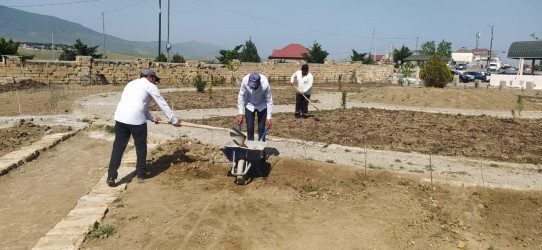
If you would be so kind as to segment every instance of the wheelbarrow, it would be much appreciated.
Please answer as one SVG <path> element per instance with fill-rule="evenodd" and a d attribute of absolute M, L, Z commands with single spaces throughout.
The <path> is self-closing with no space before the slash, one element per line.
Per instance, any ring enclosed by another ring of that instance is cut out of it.
<path fill-rule="evenodd" d="M 247 179 L 247 174 L 252 167 L 256 167 L 259 175 L 263 176 L 266 157 L 265 150 L 266 144 L 264 140 L 265 136 L 270 127 L 266 128 L 259 141 L 245 141 L 246 147 L 243 147 L 234 141 L 227 142 L 220 148 L 230 162 L 232 162 L 231 175 L 236 177 L 235 183 L 239 185 L 244 185 Z M 241 130 L 241 126 L 240 124 L 239 130 Z"/>

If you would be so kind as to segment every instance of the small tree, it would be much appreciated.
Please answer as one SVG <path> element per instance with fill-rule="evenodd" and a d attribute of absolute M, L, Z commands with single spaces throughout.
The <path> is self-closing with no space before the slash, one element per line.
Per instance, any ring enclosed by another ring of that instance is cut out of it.
<path fill-rule="evenodd" d="M 373 64 L 374 62 L 370 56 L 367 56 L 367 53 L 358 53 L 356 50 L 352 49 L 352 54 L 350 57 L 352 61 L 360 61 L 364 64 Z"/>
<path fill-rule="evenodd" d="M 177 53 L 172 57 L 171 62 L 174 63 L 184 63 L 186 62 L 183 56 Z"/>
<path fill-rule="evenodd" d="M 447 42 L 444 40 L 442 40 L 438 45 L 436 52 L 441 54 L 442 55 L 447 58 L 451 58 L 452 50 L 452 44 L 451 42 Z"/>
<path fill-rule="evenodd" d="M 309 63 L 324 63 L 324 62 L 326 58 L 329 54 L 326 50 L 322 50 L 321 45 L 320 45 L 315 41 L 313 45 L 309 50 L 309 53 L 303 53 L 302 55 L 305 61 Z"/>
<path fill-rule="evenodd" d="M 222 55 L 215 58 L 222 64 L 226 64 L 231 63 L 231 61 L 235 59 L 239 59 L 239 50 L 244 46 L 242 45 L 238 45 L 232 50 L 221 50 L 218 52 Z"/>
<path fill-rule="evenodd" d="M 63 48 L 62 49 L 63 51 L 59 57 L 59 60 L 66 61 L 74 61 L 76 60 L 76 56 L 90 56 L 95 59 L 99 58 L 102 56 L 96 53 L 98 46 L 96 46 L 88 47 L 86 44 L 82 43 L 80 39 L 77 39 L 75 44 L 73 45 L 73 49 Z"/>
<path fill-rule="evenodd" d="M 421 45 L 420 54 L 427 55 L 429 55 L 430 56 L 435 54 L 436 53 L 436 49 L 435 42 L 433 41 L 430 41 L 426 42 Z"/>
<path fill-rule="evenodd" d="M 403 45 L 400 50 L 394 49 L 394 54 L 393 58 L 395 63 L 395 67 L 398 68 L 400 64 L 401 65 L 405 63 L 405 61 L 404 59 L 410 56 L 413 52 L 408 49 L 408 47 L 406 47 Z"/>
<path fill-rule="evenodd" d="M 203 93 L 205 89 L 207 82 L 203 80 L 201 75 L 198 74 L 193 80 L 193 84 L 196 88 L 196 91 L 199 93 Z"/>
<path fill-rule="evenodd" d="M 249 38 L 249 39 L 245 44 L 243 49 L 239 55 L 239 60 L 242 62 L 254 62 L 258 63 L 261 62 L 260 56 L 258 54 L 257 49 L 255 45 L 251 40 L 251 38 Z"/>
<path fill-rule="evenodd" d="M 161 52 L 159 57 L 155 57 L 155 62 L 167 62 L 167 58 L 163 52 Z"/>
<path fill-rule="evenodd" d="M 442 59 L 442 55 L 437 53 L 431 56 L 426 66 L 422 69 L 421 74 L 421 79 L 423 79 L 426 87 L 437 87 L 441 88 L 445 87 L 446 83 L 450 82 L 453 77 L 450 70 L 447 66 L 445 61 Z"/>
<path fill-rule="evenodd" d="M 20 44 L 20 42 L 15 42 L 11 39 L 8 40 L 7 43 L 4 37 L 1 37 L 0 40 L 0 55 L 17 55 L 18 48 Z"/>
<path fill-rule="evenodd" d="M 404 77 L 398 80 L 402 81 L 398 83 L 402 86 L 405 82 L 405 77 L 408 85 L 408 78 L 414 71 L 412 68 L 412 63 L 409 61 L 404 63 L 400 66 L 400 71 L 403 76 Z"/>

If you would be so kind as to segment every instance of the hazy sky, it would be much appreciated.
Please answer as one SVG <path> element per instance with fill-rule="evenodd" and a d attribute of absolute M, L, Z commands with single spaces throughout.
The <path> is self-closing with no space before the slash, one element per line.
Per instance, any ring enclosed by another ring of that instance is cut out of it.
<path fill-rule="evenodd" d="M 267 1 L 233 0 L 170 0 L 170 43 L 193 41 L 210 43 L 229 49 L 244 43 L 250 38 L 256 44 L 259 54 L 265 58 L 271 54 L 273 49 L 280 49 L 291 43 L 298 43 L 310 48 L 316 40 L 330 54 L 327 58 L 337 60 L 348 58 L 352 53 L 352 49 L 365 53 L 372 49 L 379 55 L 389 51 L 392 45 L 399 49 L 403 44 L 412 50 L 420 47 L 423 42 L 434 41 L 438 44 L 441 40 L 452 42 L 452 50 L 464 47 L 471 49 L 476 48 L 476 33 L 481 32 L 478 48 L 490 48 L 491 26 L 494 27 L 493 51 L 498 51 L 501 58 L 506 60 L 506 54 L 511 42 L 533 40 L 530 34 L 534 33 L 542 39 L 542 26 L 540 22 L 542 0 L 458 0 L 452 1 L 430 0 L 311 0 L 271 0 Z M 158 41 L 158 18 L 159 0 L 0 0 L 0 5 L 35 13 L 54 16 L 77 23 L 102 33 L 102 12 L 105 12 L 105 33 L 128 40 Z M 161 0 L 162 12 L 162 40 L 167 41 L 168 0 Z"/>

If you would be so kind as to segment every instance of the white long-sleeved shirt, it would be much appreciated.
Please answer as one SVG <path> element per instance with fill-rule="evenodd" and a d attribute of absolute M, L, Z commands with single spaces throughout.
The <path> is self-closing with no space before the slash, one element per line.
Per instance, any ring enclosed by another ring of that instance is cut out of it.
<path fill-rule="evenodd" d="M 260 74 L 260 85 L 257 89 L 253 89 L 247 85 L 249 78 L 250 74 L 247 74 L 242 80 L 240 89 L 238 97 L 238 106 L 239 114 L 244 114 L 245 107 L 252 112 L 255 110 L 261 111 L 267 107 L 267 114 L 266 119 L 271 119 L 272 115 L 273 101 L 269 83 L 266 77 Z"/>
<path fill-rule="evenodd" d="M 129 82 L 125 87 L 122 93 L 121 99 L 118 104 L 115 112 L 114 119 L 119 122 L 132 125 L 140 125 L 146 123 L 146 120 L 154 120 L 154 116 L 152 116 L 148 110 L 148 106 L 151 99 L 154 99 L 157 104 L 166 116 L 170 122 L 174 124 L 178 122 L 178 120 L 175 116 L 163 97 L 161 95 L 156 85 L 152 83 L 145 78 L 141 78 Z"/>
<path fill-rule="evenodd" d="M 298 84 L 297 88 L 298 92 L 304 92 L 304 94 L 309 95 L 312 93 L 313 77 L 313 76 L 310 72 L 305 76 L 302 75 L 302 71 L 298 69 L 291 77 L 290 82 L 293 83 L 295 79 L 296 81 L 297 79 Z"/>

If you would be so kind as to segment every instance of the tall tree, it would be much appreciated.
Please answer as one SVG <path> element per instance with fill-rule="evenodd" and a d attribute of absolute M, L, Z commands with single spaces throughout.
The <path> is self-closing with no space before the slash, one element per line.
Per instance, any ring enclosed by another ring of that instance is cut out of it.
<path fill-rule="evenodd" d="M 242 45 L 238 45 L 232 50 L 220 50 L 219 52 L 221 55 L 215 58 L 219 61 L 219 62 L 223 64 L 227 64 L 231 62 L 231 61 L 235 59 L 239 59 L 239 50 L 244 46 Z"/>
<path fill-rule="evenodd" d="M 245 44 L 243 48 L 243 49 L 239 55 L 239 60 L 242 62 L 261 62 L 260 56 L 258 54 L 257 49 L 255 45 L 251 40 L 251 38 L 249 38 L 249 39 Z"/>
<path fill-rule="evenodd" d="M 59 60 L 68 61 L 72 61 L 76 60 L 76 56 L 80 55 L 81 56 L 91 56 L 91 57 L 96 59 L 101 57 L 101 55 L 95 53 L 98 47 L 99 46 L 95 46 L 89 47 L 86 44 L 82 43 L 80 39 L 77 39 L 75 44 L 73 45 L 73 49 L 63 48 L 62 47 L 63 51 L 59 57 Z"/>
<path fill-rule="evenodd" d="M 421 45 L 420 54 L 427 55 L 431 56 L 431 55 L 435 54 L 436 50 L 436 46 L 434 41 L 429 41 L 427 42 L 426 42 Z"/>
<path fill-rule="evenodd" d="M 367 53 L 358 53 L 356 50 L 352 49 L 352 54 L 350 57 L 352 61 L 360 61 L 364 64 L 373 64 L 374 62 L 370 56 L 367 56 Z"/>
<path fill-rule="evenodd" d="M 399 60 L 401 65 L 402 64 L 405 63 L 404 59 L 410 56 L 413 52 L 409 50 L 409 48 L 403 45 L 400 50 L 394 49 L 394 54 L 393 58 L 395 63 L 398 64 L 399 64 Z"/>
<path fill-rule="evenodd" d="M 5 38 L 1 36 L 0 41 L 0 55 L 16 55 L 20 44 L 20 42 L 15 42 L 11 39 L 8 39 L 10 40 L 6 42 Z"/>
<path fill-rule="evenodd" d="M 451 58 L 452 50 L 452 44 L 451 42 L 447 42 L 444 40 L 442 40 L 438 45 L 436 52 L 441 54 L 442 55 L 446 58 Z"/>
<path fill-rule="evenodd" d="M 304 59 L 305 60 L 309 63 L 324 63 L 324 62 L 326 58 L 329 54 L 326 50 L 322 50 L 321 45 L 320 45 L 315 41 L 313 45 L 309 50 L 309 53 L 303 53 L 302 55 Z"/>

